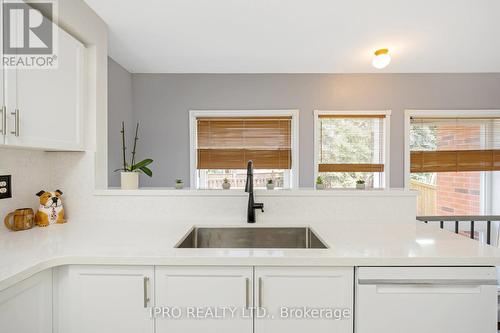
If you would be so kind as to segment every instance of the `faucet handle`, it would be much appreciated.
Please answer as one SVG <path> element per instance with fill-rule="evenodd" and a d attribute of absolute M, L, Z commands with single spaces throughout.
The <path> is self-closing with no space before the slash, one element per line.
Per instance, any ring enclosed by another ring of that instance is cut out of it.
<path fill-rule="evenodd" d="M 256 209 L 260 209 L 263 213 L 264 211 L 264 204 L 262 203 L 255 203 L 253 208 Z"/>

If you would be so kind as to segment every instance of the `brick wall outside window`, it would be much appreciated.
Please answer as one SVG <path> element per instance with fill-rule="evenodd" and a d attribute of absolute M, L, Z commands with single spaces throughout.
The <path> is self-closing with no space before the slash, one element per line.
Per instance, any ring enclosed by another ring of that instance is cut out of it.
<path fill-rule="evenodd" d="M 481 183 L 481 172 L 449 172 L 445 173 L 437 173 L 436 181 L 437 189 L 437 215 L 479 215 L 481 212 L 480 203 Z M 438 150 L 473 149 L 481 149 L 479 140 L 481 128 L 479 126 L 468 126 L 452 134 L 450 130 L 447 126 L 440 126 L 437 131 L 437 146 Z M 458 127 L 452 126 L 456 129 Z"/>

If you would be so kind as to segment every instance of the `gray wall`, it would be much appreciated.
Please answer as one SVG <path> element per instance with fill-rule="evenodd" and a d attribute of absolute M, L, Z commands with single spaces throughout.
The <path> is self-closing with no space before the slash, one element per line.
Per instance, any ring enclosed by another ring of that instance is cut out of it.
<path fill-rule="evenodd" d="M 120 186 L 120 173 L 112 171 L 119 168 L 123 165 L 120 130 L 121 130 L 121 122 L 125 121 L 126 139 L 127 139 L 126 146 L 130 147 L 133 136 L 133 127 L 132 86 L 132 75 L 120 65 L 112 59 L 108 57 L 108 151 L 108 180 L 109 186 Z"/>
<path fill-rule="evenodd" d="M 402 187 L 404 182 L 403 156 L 404 144 L 403 138 L 404 130 L 404 109 L 500 109 L 500 74 L 350 74 L 346 75 L 330 74 L 132 74 L 134 119 L 140 122 L 142 130 L 140 145 L 140 156 L 154 158 L 153 178 L 141 177 L 141 186 L 172 186 L 175 178 L 189 179 L 189 123 L 188 110 L 193 109 L 300 109 L 300 186 L 313 186 L 313 109 L 332 110 L 392 110 L 391 129 L 391 187 Z M 117 149 L 110 145 L 110 152 Z M 115 82 L 110 76 L 110 82 Z"/>

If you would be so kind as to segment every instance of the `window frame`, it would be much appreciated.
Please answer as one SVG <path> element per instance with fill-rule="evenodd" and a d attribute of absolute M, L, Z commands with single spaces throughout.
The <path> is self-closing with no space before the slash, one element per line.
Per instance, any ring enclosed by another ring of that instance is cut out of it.
<path fill-rule="evenodd" d="M 424 117 L 424 116 L 457 118 L 464 117 L 500 117 L 500 110 L 421 110 L 406 109 L 404 117 L 404 188 L 409 190 L 410 186 L 410 174 L 411 176 L 410 167 L 411 166 L 410 159 L 410 134 L 411 122 L 410 124 L 411 117 Z"/>
<path fill-rule="evenodd" d="M 404 188 L 409 191 L 410 187 L 411 174 L 410 169 L 411 165 L 410 160 L 411 160 L 410 139 L 411 117 L 422 117 L 426 116 L 458 118 L 463 117 L 500 117 L 500 110 L 418 110 L 409 109 L 405 110 L 404 125 Z M 481 175 L 481 199 L 480 203 L 481 215 L 492 207 L 492 195 L 487 196 L 487 192 L 491 194 L 492 185 L 491 184 L 492 179 L 491 175 Z"/>
<path fill-rule="evenodd" d="M 256 116 L 260 117 L 285 116 L 289 116 L 292 118 L 291 123 L 291 142 L 292 164 L 290 171 L 291 175 L 290 182 L 290 189 L 299 187 L 299 109 L 289 109 L 284 110 L 190 110 L 189 113 L 190 150 L 190 189 L 199 189 L 197 173 L 197 117 L 249 117 Z"/>
<path fill-rule="evenodd" d="M 318 129 L 320 116 L 325 115 L 334 115 L 357 116 L 366 116 L 381 115 L 385 116 L 384 125 L 384 154 L 383 159 L 384 169 L 381 189 L 386 189 L 390 188 L 390 138 L 391 110 L 314 110 L 314 156 L 313 163 L 314 172 L 313 183 L 314 185 L 319 173 L 318 169 L 319 165 L 318 157 L 320 149 L 319 145 L 320 139 L 320 132 Z"/>

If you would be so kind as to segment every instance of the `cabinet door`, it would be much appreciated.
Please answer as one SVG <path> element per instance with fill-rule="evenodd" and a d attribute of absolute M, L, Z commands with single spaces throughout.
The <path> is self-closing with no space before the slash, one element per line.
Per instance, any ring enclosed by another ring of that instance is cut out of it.
<path fill-rule="evenodd" d="M 250 267 L 210 267 L 156 267 L 156 307 L 174 310 L 170 312 L 180 311 L 181 315 L 177 319 L 172 316 L 156 316 L 156 333 L 197 333 L 201 332 L 208 333 L 253 333 L 253 322 L 248 311 L 253 305 L 252 275 L 254 270 Z M 190 315 L 195 310 L 201 312 Z M 230 313 L 230 309 L 235 310 L 234 314 Z M 223 318 L 215 318 L 219 315 Z"/>
<path fill-rule="evenodd" d="M 15 89 L 8 95 L 15 95 L 8 102 L 8 134 L 5 141 L 7 145 L 54 150 L 83 150 L 83 112 L 84 90 L 84 49 L 83 45 L 67 33 L 54 24 L 53 27 L 57 33 L 55 47 L 58 64 L 57 68 L 43 69 L 36 69 L 18 68 L 14 71 L 7 73 L 6 78 L 10 90 Z"/>
<path fill-rule="evenodd" d="M 73 266 L 60 267 L 56 276 L 57 291 L 55 297 L 55 301 L 57 332 L 64 333 L 108 333 L 112 332 L 129 333 L 143 333 L 154 332 L 154 322 L 149 314 L 153 301 L 146 302 L 145 298 L 154 300 L 154 268 L 150 266 Z"/>
<path fill-rule="evenodd" d="M 5 290 L 0 292 L 0 332 L 31 333 L 52 333 L 52 270 L 46 270 L 31 277 Z"/>
<path fill-rule="evenodd" d="M 255 321 L 255 332 L 262 333 L 274 333 L 278 332 L 297 333 L 309 332 L 320 333 L 353 333 L 353 288 L 354 284 L 353 277 L 354 268 L 318 267 L 255 267 L 256 306 L 260 309 L 259 314 Z"/>
<path fill-rule="evenodd" d="M 6 132 L 6 112 L 4 96 L 4 92 L 5 88 L 4 83 L 4 77 L 3 54 L 3 42 L 4 26 L 4 20 L 2 19 L 0 22 L 0 55 L 2 56 L 2 60 L 0 63 L 0 145 L 4 144 Z M 0 18 L 3 18 L 3 5 L 3 1 L 0 0 Z"/>

